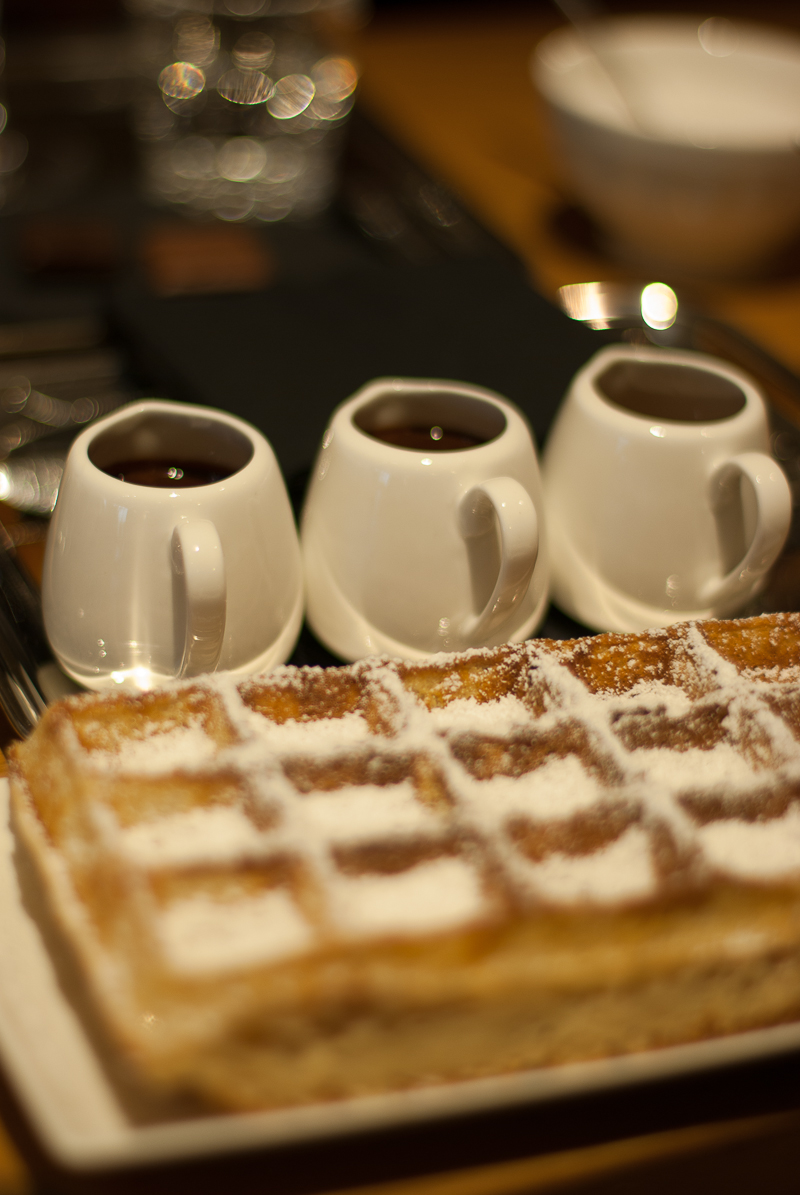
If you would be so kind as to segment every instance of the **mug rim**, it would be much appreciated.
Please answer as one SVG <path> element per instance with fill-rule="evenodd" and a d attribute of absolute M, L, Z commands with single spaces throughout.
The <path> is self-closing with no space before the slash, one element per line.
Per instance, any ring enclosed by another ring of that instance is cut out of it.
<path fill-rule="evenodd" d="M 79 458 L 89 466 L 93 474 L 114 485 L 126 488 L 133 486 L 144 493 L 149 493 L 154 501 L 171 492 L 169 486 L 154 486 L 131 481 L 125 481 L 107 472 L 92 459 L 91 450 L 97 438 L 130 418 L 138 415 L 157 414 L 194 416 L 227 425 L 247 440 L 250 446 L 250 455 L 246 461 L 226 476 L 215 481 L 193 486 L 178 486 L 183 492 L 199 490 L 208 491 L 227 485 L 239 478 L 254 465 L 268 443 L 258 429 L 228 412 L 198 404 L 189 404 L 166 399 L 144 398 L 127 403 L 99 419 L 81 432 L 70 448 L 69 457 Z"/>
<path fill-rule="evenodd" d="M 325 448 L 332 431 L 342 429 L 353 434 L 357 443 L 370 446 L 376 453 L 384 450 L 395 460 L 398 453 L 425 458 L 430 451 L 433 459 L 450 460 L 454 458 L 494 448 L 512 432 L 514 423 L 522 425 L 528 433 L 535 448 L 535 439 L 526 416 L 513 402 L 486 388 L 449 379 L 388 376 L 374 379 L 365 384 L 353 395 L 337 407 L 330 418 L 323 442 Z M 409 397 L 413 399 L 436 395 L 453 399 L 465 399 L 488 406 L 503 419 L 503 426 L 494 434 L 474 446 L 452 449 L 406 447 L 388 442 L 372 434 L 357 423 L 356 417 L 362 410 L 384 399 Z"/>
<path fill-rule="evenodd" d="M 707 434 L 710 429 L 719 429 L 720 434 L 740 422 L 746 422 L 765 410 L 765 401 L 754 380 L 736 367 L 710 354 L 695 351 L 656 346 L 608 345 L 597 351 L 574 377 L 567 394 L 624 423 L 627 428 L 649 429 L 650 425 L 664 425 L 671 435 L 697 435 L 700 428 Z M 730 415 L 706 420 L 689 420 L 644 414 L 622 406 L 600 392 L 597 381 L 601 373 L 616 361 L 633 361 L 637 360 L 705 370 L 732 383 L 741 391 L 744 401 L 739 409 Z"/>

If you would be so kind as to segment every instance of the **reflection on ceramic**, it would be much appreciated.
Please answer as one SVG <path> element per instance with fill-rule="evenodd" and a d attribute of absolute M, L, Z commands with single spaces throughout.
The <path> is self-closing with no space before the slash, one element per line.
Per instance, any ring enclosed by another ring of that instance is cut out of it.
<path fill-rule="evenodd" d="M 788 533 L 792 501 L 785 475 L 770 456 L 766 407 L 753 381 L 732 366 L 699 353 L 618 345 L 602 349 L 576 376 L 551 431 L 542 463 L 553 569 L 552 597 L 564 610 L 586 625 L 602 630 L 633 631 L 695 617 L 729 617 L 761 589 Z"/>
<path fill-rule="evenodd" d="M 626 16 L 589 23 L 590 45 L 570 27 L 559 28 L 540 42 L 530 63 L 533 80 L 549 106 L 552 122 L 576 197 L 612 239 L 618 254 L 653 270 L 698 275 L 732 275 L 757 268 L 800 227 L 800 39 L 786 31 L 717 18 L 702 21 L 684 16 Z"/>
<path fill-rule="evenodd" d="M 521 640 L 531 634 L 542 619 L 547 598 L 549 566 L 542 519 L 541 485 L 532 433 L 518 409 L 492 392 L 453 381 L 390 379 L 372 381 L 333 413 L 313 473 L 301 524 L 309 622 L 316 635 L 340 657 L 351 660 L 376 652 L 417 659 L 430 653 Z"/>
<path fill-rule="evenodd" d="M 68 457 L 48 539 L 43 574 L 43 606 L 46 632 L 59 663 L 72 678 L 94 690 L 123 684 L 144 690 L 165 679 L 224 668 L 242 674 L 282 663 L 291 654 L 302 620 L 302 574 L 298 541 L 286 490 L 272 449 L 263 436 L 243 421 L 215 410 L 156 400 L 133 403 L 87 429 L 75 440 Z"/>

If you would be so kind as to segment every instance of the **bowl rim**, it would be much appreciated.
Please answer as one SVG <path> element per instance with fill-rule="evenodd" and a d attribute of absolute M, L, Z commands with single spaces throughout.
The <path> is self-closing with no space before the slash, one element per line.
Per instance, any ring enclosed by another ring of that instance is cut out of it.
<path fill-rule="evenodd" d="M 580 46 L 580 34 L 573 26 L 562 24 L 551 30 L 538 40 L 529 57 L 529 72 L 532 83 L 544 101 L 560 115 L 605 133 L 652 146 L 670 146 L 698 154 L 721 154 L 789 157 L 800 154 L 800 115 L 794 139 L 783 138 L 764 141 L 752 136 L 738 141 L 726 141 L 717 146 L 700 146 L 685 137 L 649 132 L 592 115 L 565 100 L 563 88 L 553 87 L 552 82 L 564 74 L 547 61 L 548 53 L 572 44 L 573 48 Z M 672 34 L 676 44 L 664 48 L 686 53 L 695 44 L 700 55 L 704 53 L 696 33 L 708 16 L 686 14 L 634 13 L 606 15 L 587 22 L 587 29 L 595 29 L 607 40 L 634 41 L 638 39 L 659 40 L 664 47 L 664 36 Z M 728 57 L 738 54 L 740 59 L 761 60 L 769 58 L 795 67 L 800 81 L 800 35 L 791 29 L 748 20 L 730 20 L 740 34 L 739 46 Z M 575 62 L 591 58 L 588 50 L 576 57 Z"/>

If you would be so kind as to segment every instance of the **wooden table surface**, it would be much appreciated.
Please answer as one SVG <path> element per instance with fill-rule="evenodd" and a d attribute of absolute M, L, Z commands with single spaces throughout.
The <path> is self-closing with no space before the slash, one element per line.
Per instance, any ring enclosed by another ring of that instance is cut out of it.
<path fill-rule="evenodd" d="M 511 10 L 484 6 L 481 10 L 425 12 L 376 20 L 357 35 L 356 50 L 362 68 L 362 101 L 387 131 L 433 174 L 449 186 L 490 230 L 525 260 L 533 285 L 550 297 L 564 283 L 634 276 L 573 232 L 564 216 L 569 189 L 549 141 L 545 115 L 529 83 L 528 60 L 534 44 L 555 23 L 543 8 Z M 718 1121 L 665 1130 L 463 1170 L 454 1170 L 424 1178 L 357 1188 L 364 1195 L 510 1195 L 524 1192 L 573 1191 L 601 1194 L 677 1192 L 796 1192 L 800 1183 L 800 1084 L 796 1109 Z M 744 282 L 689 287 L 693 301 L 746 332 L 800 373 L 800 254 L 795 249 L 772 276 Z M 49 1185 L 36 1184 L 0 1125 L 0 1195 L 49 1190 Z M 27 549 L 27 561 L 37 570 L 42 549 Z M 800 20 L 790 5 L 781 16 L 790 23 Z"/>

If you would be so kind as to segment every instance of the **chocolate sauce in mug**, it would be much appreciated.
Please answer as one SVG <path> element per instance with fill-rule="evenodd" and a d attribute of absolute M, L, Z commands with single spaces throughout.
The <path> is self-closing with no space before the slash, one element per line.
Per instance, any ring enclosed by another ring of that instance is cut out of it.
<path fill-rule="evenodd" d="M 111 463 L 103 467 L 103 472 L 120 480 L 137 485 L 161 488 L 185 488 L 209 485 L 231 476 L 233 470 L 222 465 L 201 461 L 180 461 L 174 458 L 168 458 L 163 460 L 149 459 L 124 460 Z"/>
<path fill-rule="evenodd" d="M 738 385 L 713 371 L 686 365 L 642 360 L 616 361 L 600 375 L 596 384 L 602 395 L 614 405 L 649 418 L 680 422 L 713 422 L 733 417 L 745 406 L 746 396 Z"/>
<path fill-rule="evenodd" d="M 475 447 L 487 442 L 486 437 L 480 437 L 468 432 L 438 425 L 415 424 L 371 429 L 368 434 L 375 438 L 392 445 L 413 450 L 429 452 L 462 450 Z"/>

